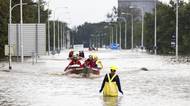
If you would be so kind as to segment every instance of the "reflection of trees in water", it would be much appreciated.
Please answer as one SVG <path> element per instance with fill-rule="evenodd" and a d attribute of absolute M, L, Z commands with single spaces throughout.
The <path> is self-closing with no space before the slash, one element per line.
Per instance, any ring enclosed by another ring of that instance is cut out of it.
<path fill-rule="evenodd" d="M 120 105 L 122 98 L 123 97 L 103 97 L 103 106 L 120 106 Z"/>

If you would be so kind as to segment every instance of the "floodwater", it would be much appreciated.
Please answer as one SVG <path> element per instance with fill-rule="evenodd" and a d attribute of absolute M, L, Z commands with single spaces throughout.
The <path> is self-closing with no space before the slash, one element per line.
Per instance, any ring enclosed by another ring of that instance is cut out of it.
<path fill-rule="evenodd" d="M 32 65 L 32 60 L 28 60 L 23 64 L 13 63 L 13 70 L 10 72 L 0 71 L 0 106 L 188 106 L 190 103 L 190 65 L 187 63 L 177 63 L 169 61 L 171 57 L 161 56 L 157 56 L 151 55 L 137 51 L 121 51 L 101 50 L 96 53 L 103 63 L 104 67 L 99 78 L 81 78 L 74 76 L 67 76 L 61 75 L 64 69 L 67 65 L 69 61 L 66 59 L 69 51 L 63 51 L 60 55 L 39 57 L 38 64 Z M 119 94 L 119 97 L 103 97 L 99 90 L 103 79 L 105 74 L 109 72 L 109 66 L 112 64 L 117 65 L 120 69 L 116 72 L 120 77 L 122 87 L 124 95 Z M 90 54 L 94 52 L 86 52 L 86 58 Z M 148 71 L 139 70 L 144 67 L 148 69 Z M 1 67 L 0 70 L 4 70 Z"/>

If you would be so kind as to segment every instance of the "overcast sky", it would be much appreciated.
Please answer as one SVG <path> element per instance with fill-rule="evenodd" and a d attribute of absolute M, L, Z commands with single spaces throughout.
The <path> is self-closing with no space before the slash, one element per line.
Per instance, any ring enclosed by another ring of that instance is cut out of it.
<path fill-rule="evenodd" d="M 93 23 L 96 22 L 105 21 L 106 19 L 106 14 L 112 11 L 113 6 L 116 6 L 116 8 L 118 4 L 118 0 L 47 0 L 45 1 L 50 1 L 50 9 L 55 10 L 56 10 L 55 14 L 55 18 L 60 20 L 65 21 L 71 25 L 69 26 L 77 26 L 82 24 L 85 22 L 89 22 Z M 164 2 L 168 2 L 171 0 L 159 0 Z M 54 19 L 53 16 L 54 18 L 53 14 L 51 19 Z"/>

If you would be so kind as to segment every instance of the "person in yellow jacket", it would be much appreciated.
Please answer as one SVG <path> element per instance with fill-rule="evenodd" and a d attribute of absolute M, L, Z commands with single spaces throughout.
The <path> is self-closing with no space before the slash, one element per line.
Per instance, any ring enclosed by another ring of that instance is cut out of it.
<path fill-rule="evenodd" d="M 95 63 L 96 67 L 96 68 L 101 69 L 103 68 L 103 64 L 102 63 L 98 58 L 96 55 L 94 56 L 93 57 L 93 62 Z"/>
<path fill-rule="evenodd" d="M 103 90 L 103 95 L 106 96 L 111 96 L 115 97 L 113 96 L 118 96 L 118 89 L 119 91 L 119 92 L 123 94 L 123 92 L 121 88 L 119 76 L 115 73 L 118 68 L 116 67 L 118 66 L 111 66 L 110 69 L 111 72 L 110 73 L 105 75 L 101 88 L 99 91 L 101 93 Z"/>

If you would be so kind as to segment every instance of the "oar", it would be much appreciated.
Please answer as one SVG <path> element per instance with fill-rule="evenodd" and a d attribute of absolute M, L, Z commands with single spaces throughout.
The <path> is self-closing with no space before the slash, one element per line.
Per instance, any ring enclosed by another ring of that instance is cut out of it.
<path fill-rule="evenodd" d="M 65 68 L 64 72 L 67 70 L 70 65 L 69 65 Z"/>

